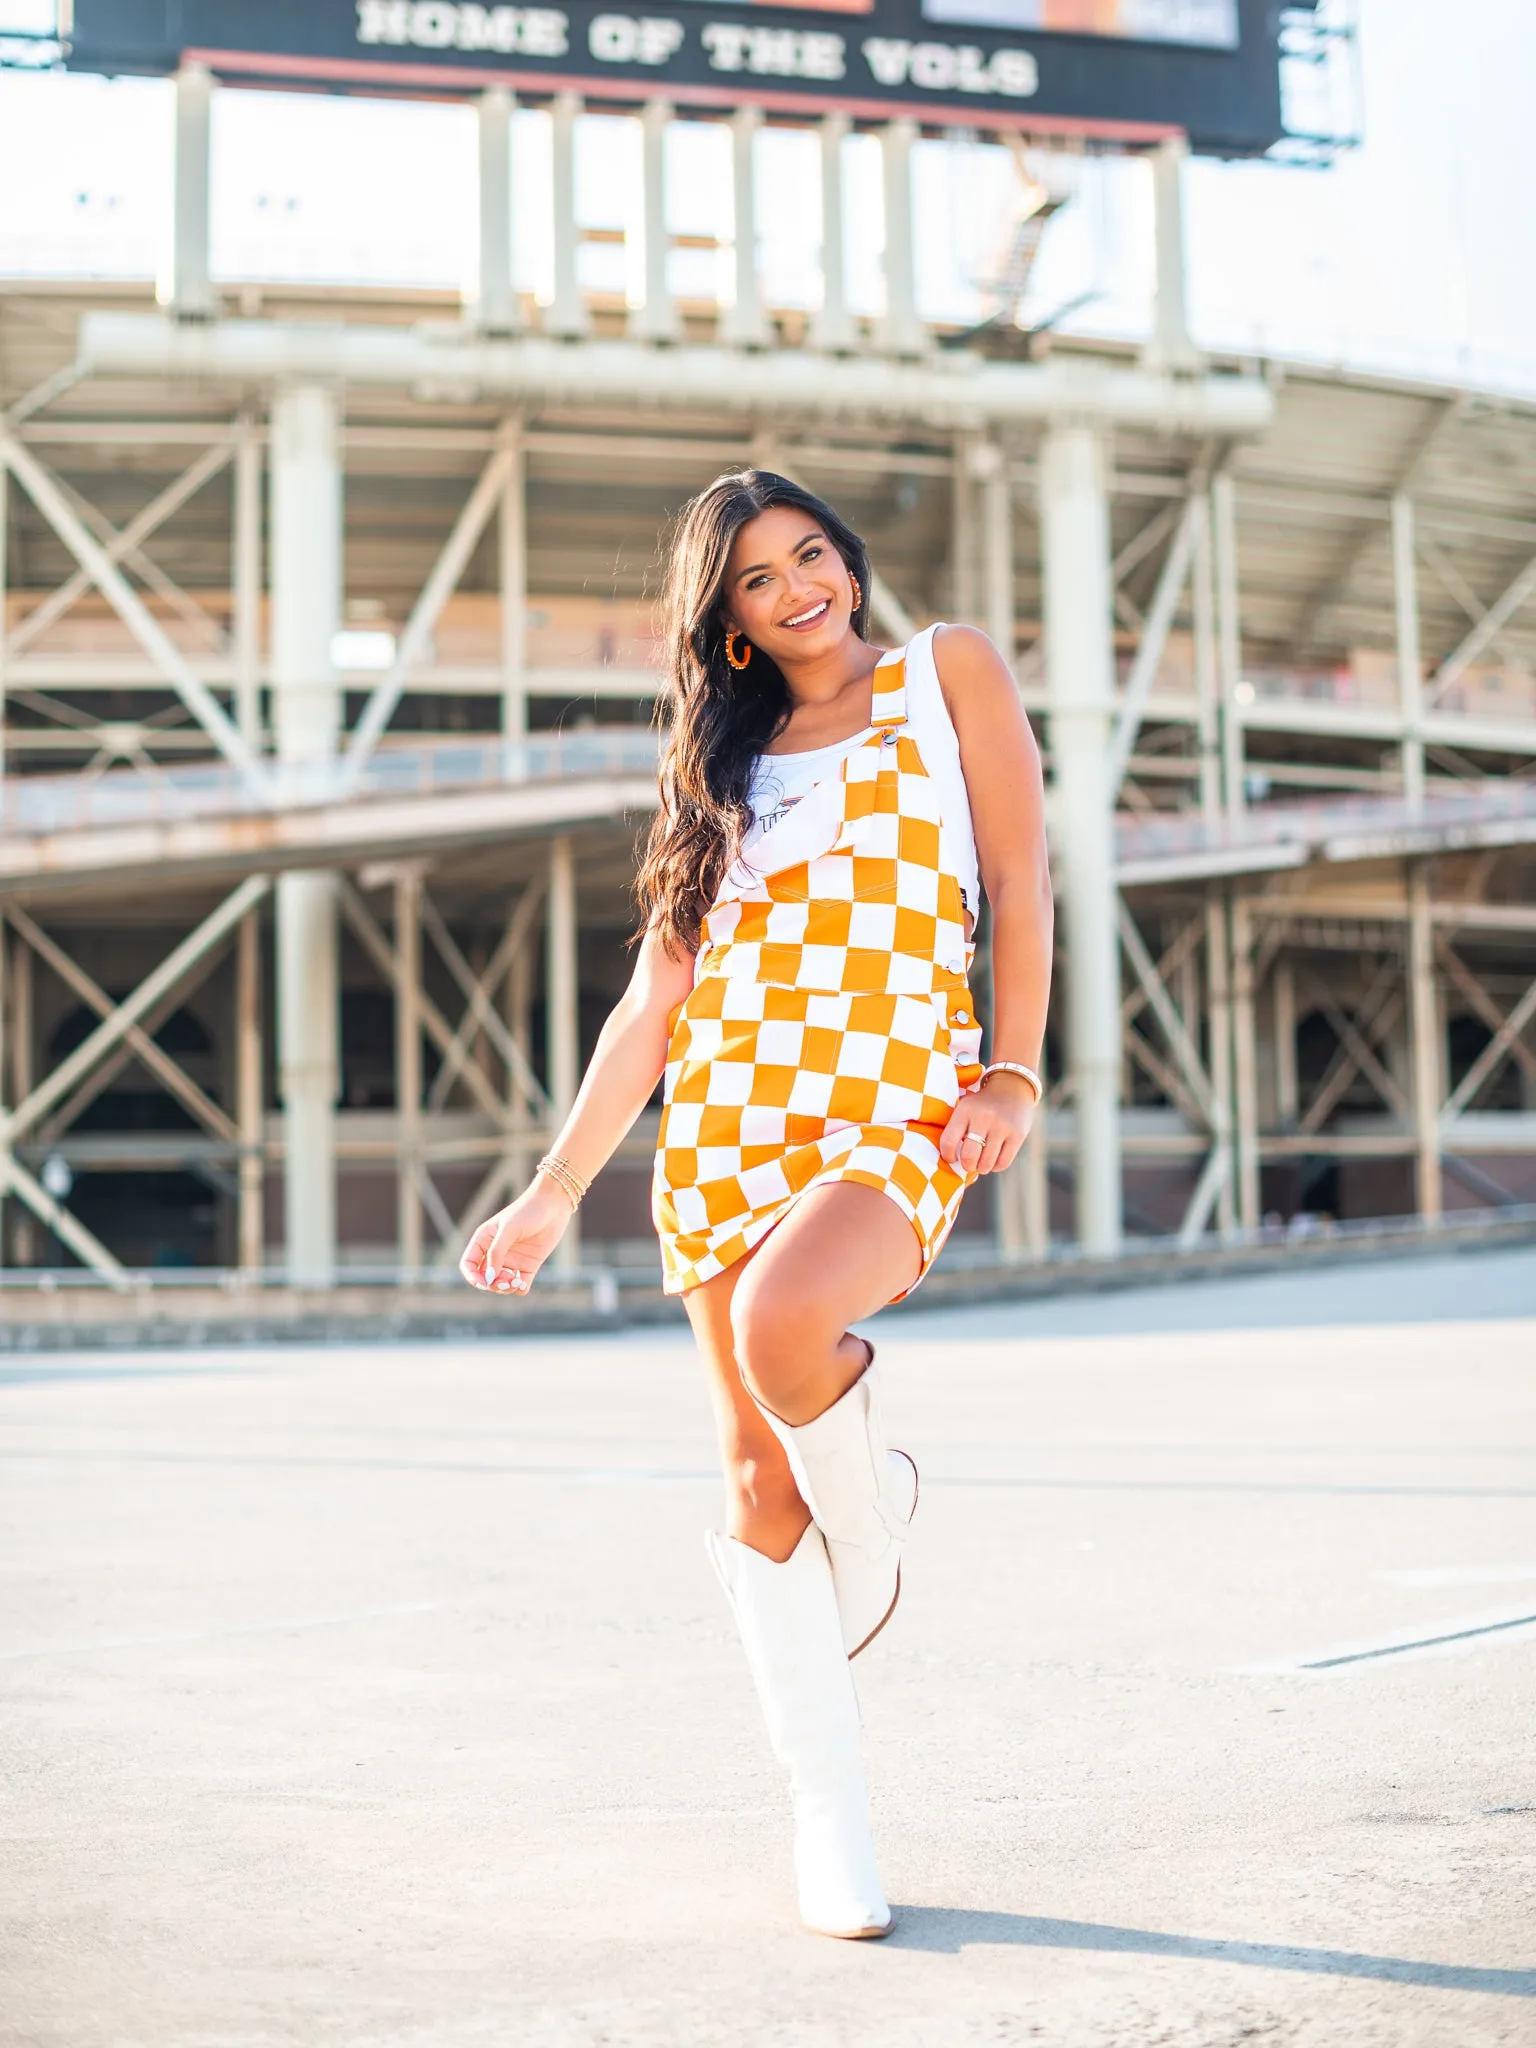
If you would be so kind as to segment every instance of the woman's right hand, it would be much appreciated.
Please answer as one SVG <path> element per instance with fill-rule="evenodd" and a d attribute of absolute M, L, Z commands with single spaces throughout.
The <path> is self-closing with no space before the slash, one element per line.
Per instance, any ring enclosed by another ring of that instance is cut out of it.
<path fill-rule="evenodd" d="M 460 1273 L 473 1286 L 486 1291 L 527 1293 L 537 1270 L 559 1242 L 574 1215 L 568 1199 L 548 1177 L 539 1174 L 523 1194 L 475 1230 L 460 1261 Z"/>

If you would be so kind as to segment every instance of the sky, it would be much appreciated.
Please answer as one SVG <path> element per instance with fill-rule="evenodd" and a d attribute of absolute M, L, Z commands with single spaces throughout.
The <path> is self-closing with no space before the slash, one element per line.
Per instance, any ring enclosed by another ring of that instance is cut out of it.
<path fill-rule="evenodd" d="M 1325 170 L 1194 160 L 1187 176 L 1191 328 L 1203 345 L 1536 396 L 1536 183 L 1528 135 L 1530 83 L 1536 76 L 1536 7 L 1528 0 L 1469 0 L 1453 14 L 1438 0 L 1359 0 L 1362 143 Z M 473 281 L 474 118 L 468 108 L 229 91 L 218 98 L 214 136 L 214 273 L 227 281 L 304 280 L 457 287 Z M 0 73 L 0 275 L 154 277 L 164 260 L 170 174 L 170 88 L 164 82 Z M 1135 337 L 1148 327 L 1152 271 L 1151 184 L 1145 164 L 1103 158 L 1080 165 L 1072 199 L 1049 226 L 1024 310 L 1035 321 L 1069 308 L 1064 331 Z M 1009 154 L 985 143 L 920 145 L 915 180 L 922 302 L 935 317 L 979 318 L 1017 199 Z M 812 306 L 817 296 L 818 175 L 815 140 L 806 132 L 768 130 L 760 137 L 760 250 L 770 304 Z M 627 226 L 638 192 L 639 128 L 626 118 L 590 116 L 578 137 L 578 212 L 591 228 Z M 729 161 L 723 129 L 690 122 L 669 133 L 672 232 L 728 235 Z M 849 290 L 856 310 L 879 310 L 881 212 L 878 143 L 855 136 L 847 156 Z M 547 117 L 529 110 L 516 117 L 514 180 L 524 197 L 516 265 L 522 282 L 544 296 L 549 287 Z M 673 250 L 671 285 L 687 297 L 728 291 L 722 258 L 709 250 Z M 588 243 L 581 255 L 591 285 L 638 293 L 635 248 Z M 36 10 L 44 0 L 0 0 L 0 24 Z"/>

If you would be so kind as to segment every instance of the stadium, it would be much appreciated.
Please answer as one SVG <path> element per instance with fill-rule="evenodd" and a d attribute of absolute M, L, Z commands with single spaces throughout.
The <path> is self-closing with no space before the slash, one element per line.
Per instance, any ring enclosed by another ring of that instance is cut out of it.
<path fill-rule="evenodd" d="M 1536 912 L 1531 909 L 1536 414 L 1499 394 L 1196 350 L 1185 321 L 1181 181 L 1187 144 L 1238 154 L 1281 138 L 1274 77 L 1195 69 L 1235 57 L 1236 14 L 1212 5 L 1134 120 L 1108 35 L 1103 69 L 1014 98 L 929 62 L 939 106 L 870 102 L 847 79 L 772 83 L 764 66 L 809 62 L 792 42 L 730 59 L 751 90 L 724 106 L 706 47 L 612 13 L 587 36 L 581 77 L 544 79 L 533 12 L 364 6 L 279 47 L 238 8 L 203 8 L 207 47 L 168 49 L 138 15 L 80 0 L 68 62 L 175 75 L 174 237 L 158 296 L 148 284 L 16 280 L 0 288 L 4 541 L 6 1261 L 12 1276 L 67 1274 L 104 1313 L 127 1286 L 425 1287 L 451 1269 L 467 1226 L 519 1181 L 568 1106 L 598 1023 L 627 976 L 635 845 L 654 799 L 654 589 L 667 522 L 690 491 L 731 465 L 773 466 L 834 497 L 871 543 L 877 629 L 894 645 L 933 618 L 974 620 L 1007 652 L 1049 767 L 1061 939 L 1045 1108 L 1021 1164 L 967 1211 L 948 1264 L 996 1274 L 1077 1251 L 1098 1258 L 1513 1210 L 1536 1200 Z M 476 110 L 479 274 L 465 292 L 247 282 L 210 272 L 210 135 L 220 94 L 272 82 L 455 96 Z M 1108 152 L 1150 160 L 1158 241 L 1156 329 L 1140 347 L 1032 329 L 1018 315 L 1033 263 L 1083 168 Z M 926 317 L 917 291 L 912 163 L 935 124 L 980 126 L 1015 187 L 989 315 L 966 328 Z M 647 1203 L 654 1112 L 597 1185 L 561 1284 L 641 1297 L 656 1284 Z M 775 133 L 819 164 L 819 304 L 780 306 L 759 264 L 755 181 Z M 629 101 L 642 182 L 637 235 L 585 228 L 576 201 L 579 124 Z M 731 238 L 674 234 L 677 131 L 704 131 L 733 188 Z M 850 300 L 846 176 L 858 148 L 878 149 L 884 216 L 879 310 Z M 537 118 L 549 184 L 525 192 L 512 136 Z M 544 295 L 519 285 L 512 252 L 533 233 L 549 244 Z M 1007 29 L 977 30 L 990 77 Z"/>

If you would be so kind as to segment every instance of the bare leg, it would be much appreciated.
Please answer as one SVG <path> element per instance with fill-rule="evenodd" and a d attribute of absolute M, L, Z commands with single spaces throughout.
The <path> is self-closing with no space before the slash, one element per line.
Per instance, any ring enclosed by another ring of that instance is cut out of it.
<path fill-rule="evenodd" d="M 743 1261 L 683 1297 L 706 1371 L 716 1418 L 726 1490 L 726 1534 L 777 1563 L 785 1562 L 793 1553 L 811 1518 L 796 1486 L 783 1448 L 744 1386 L 735 1356 L 731 1320 L 731 1300 L 751 1261 Z"/>
<path fill-rule="evenodd" d="M 881 1307 L 916 1277 L 921 1257 L 912 1227 L 888 1197 L 858 1183 L 838 1183 L 813 1190 L 748 1258 L 685 1295 L 685 1304 L 706 1369 L 717 1421 L 726 1487 L 726 1533 L 778 1563 L 789 1559 L 810 1520 L 782 1447 L 745 1385 L 744 1359 L 752 1359 L 751 1384 L 773 1413 L 792 1423 L 810 1420 L 838 1399 L 864 1373 L 869 1349 L 846 1326 Z"/>
<path fill-rule="evenodd" d="M 863 1375 L 868 1363 L 868 1346 L 849 1332 L 849 1324 L 875 1312 L 912 1283 L 920 1270 L 921 1252 L 913 1227 L 889 1197 L 860 1183 L 842 1182 L 816 1188 L 801 1200 L 746 1264 L 729 1307 L 735 1355 L 743 1382 L 771 1413 L 794 1427 L 809 1423 L 833 1405 Z"/>

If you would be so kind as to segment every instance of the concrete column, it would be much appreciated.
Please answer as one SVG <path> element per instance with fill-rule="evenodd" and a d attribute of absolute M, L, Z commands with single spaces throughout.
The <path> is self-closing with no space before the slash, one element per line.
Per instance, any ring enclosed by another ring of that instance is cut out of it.
<path fill-rule="evenodd" d="M 668 284 L 668 259 L 670 244 L 666 200 L 666 136 L 674 111 L 664 100 L 649 100 L 641 114 L 643 153 L 643 256 L 644 298 L 633 328 L 639 338 L 657 344 L 676 342 L 680 333 L 679 317 Z"/>
<path fill-rule="evenodd" d="M 202 66 L 193 64 L 184 66 L 175 76 L 172 242 L 168 277 L 162 280 L 158 296 L 179 320 L 213 319 L 219 307 L 210 276 L 210 146 L 213 76 Z"/>
<path fill-rule="evenodd" d="M 1277 1125 L 1284 1132 L 1292 1132 L 1299 1122 L 1300 1114 L 1296 1043 L 1296 992 L 1294 966 L 1290 959 L 1282 957 L 1275 964 L 1272 986 Z"/>
<path fill-rule="evenodd" d="M 1409 1008 L 1412 1062 L 1412 1091 L 1416 1152 L 1416 1198 L 1419 1217 L 1432 1221 L 1442 1215 L 1443 1195 L 1439 1124 L 1442 1095 L 1442 1025 L 1434 973 L 1434 939 L 1428 866 L 1423 860 L 1410 863 L 1408 882 L 1409 906 Z"/>
<path fill-rule="evenodd" d="M 9 1034 L 12 1074 L 12 1104 L 20 1104 L 31 1094 L 34 1084 L 34 1040 L 33 957 L 30 947 L 18 938 L 11 938 L 9 956 L 11 1007 L 11 1026 Z M 28 1267 L 35 1263 L 37 1248 L 36 1225 L 29 1209 L 17 1202 L 13 1235 L 15 1265 Z"/>
<path fill-rule="evenodd" d="M 1200 495 L 1192 507 L 1191 585 L 1196 696 L 1196 735 L 1199 757 L 1199 791 L 1203 816 L 1213 823 L 1222 813 L 1222 788 L 1220 704 L 1220 675 L 1216 628 L 1211 510 L 1208 493 Z"/>
<path fill-rule="evenodd" d="M 1223 890 L 1218 883 L 1209 890 L 1206 909 L 1206 953 L 1209 1069 L 1214 1106 L 1212 1146 L 1223 1155 L 1224 1165 L 1216 1199 L 1217 1226 L 1223 1236 L 1231 1235 L 1236 1217 L 1233 1163 L 1232 1064 L 1232 996 L 1228 920 Z"/>
<path fill-rule="evenodd" d="M 327 386 L 298 385 L 278 391 L 272 413 L 271 669 L 277 751 L 282 768 L 314 784 L 336 755 L 342 706 L 330 650 L 342 611 L 342 491 L 336 394 Z M 300 1285 L 328 1285 L 336 1269 L 335 1106 L 339 1085 L 338 1006 L 338 939 L 335 876 L 331 871 L 296 871 L 279 876 L 276 886 L 276 982 L 279 1088 L 285 1112 L 286 1263 L 290 1279 Z"/>
<path fill-rule="evenodd" d="M 526 457 L 520 421 L 512 420 L 503 430 L 513 450 L 513 461 L 502 496 L 499 517 L 498 575 L 501 612 L 502 730 L 507 741 L 522 740 L 527 734 L 526 643 L 527 584 L 526 523 Z"/>
<path fill-rule="evenodd" d="M 478 136 L 479 248 L 477 285 L 471 310 L 475 325 L 483 334 L 506 335 L 516 332 L 520 323 L 513 283 L 514 210 L 512 205 L 511 129 L 515 100 L 504 87 L 492 87 L 478 101 Z"/>
<path fill-rule="evenodd" d="M 578 338 L 590 331 L 590 315 L 580 289 L 577 264 L 579 238 L 575 210 L 575 134 L 582 103 L 577 93 L 561 92 L 551 102 L 553 162 L 553 296 L 545 318 L 546 332 L 564 338 Z"/>
<path fill-rule="evenodd" d="M 884 266 L 886 305 L 880 328 L 880 343 L 885 352 L 909 357 L 924 353 L 928 337 L 917 311 L 911 160 L 920 129 L 911 119 L 898 119 L 887 124 L 881 131 L 885 224 Z"/>
<path fill-rule="evenodd" d="M 1236 1185 L 1238 1222 L 1244 1231 L 1257 1231 L 1261 1221 L 1261 1195 L 1257 1044 L 1255 1008 L 1253 919 L 1245 901 L 1235 897 L 1231 906 L 1233 1054 L 1233 1083 L 1236 1130 Z"/>
<path fill-rule="evenodd" d="M 504 989 L 504 1016 L 509 1035 L 527 1062 L 532 1063 L 531 1004 L 533 988 L 531 944 L 525 941 L 514 953 L 509 966 Z M 507 1150 L 507 1184 L 514 1195 L 524 1185 L 533 1161 L 533 1124 L 525 1091 L 518 1084 L 515 1071 L 508 1066 L 506 1083 L 511 1138 Z M 517 916 L 515 906 L 508 923 Z"/>
<path fill-rule="evenodd" d="M 1214 479 L 1210 495 L 1217 661 L 1221 707 L 1220 726 L 1224 807 L 1229 817 L 1238 817 L 1244 808 L 1244 725 L 1238 692 L 1241 681 L 1241 643 L 1236 526 L 1235 488 L 1232 478 L 1224 473 Z"/>
<path fill-rule="evenodd" d="M 253 754 L 261 750 L 260 684 L 262 643 L 262 485 L 264 450 L 257 422 L 247 414 L 240 417 L 233 467 L 232 582 L 232 650 L 234 666 L 236 723 Z"/>
<path fill-rule="evenodd" d="M 238 927 L 236 955 L 235 1082 L 236 1118 L 242 1150 L 238 1168 L 237 1259 L 241 1271 L 258 1274 L 264 1266 L 264 1107 L 260 967 L 260 913 L 253 908 Z"/>
<path fill-rule="evenodd" d="M 1422 706 L 1422 660 L 1416 566 L 1414 507 L 1412 499 L 1401 492 L 1392 500 L 1392 538 L 1400 716 L 1403 722 L 1401 769 L 1405 800 L 1414 811 L 1423 807 L 1425 775 L 1424 748 L 1420 725 Z"/>
<path fill-rule="evenodd" d="M 951 528 L 951 609 L 955 623 L 977 624 L 982 616 L 981 584 L 976 509 L 976 490 L 972 466 L 973 437 L 961 434 L 954 443 Z"/>
<path fill-rule="evenodd" d="M 751 105 L 739 107 L 732 117 L 734 299 L 721 321 L 721 339 L 739 347 L 765 347 L 772 337 L 762 303 L 757 241 L 755 139 L 763 120 L 760 108 Z"/>
<path fill-rule="evenodd" d="M 1044 637 L 1055 785 L 1060 877 L 1068 960 L 1068 1067 L 1076 1126 L 1076 1205 L 1078 1237 L 1086 1252 L 1113 1256 L 1121 1242 L 1122 1187 L 1119 1119 L 1120 997 L 1113 821 L 1107 774 L 1114 683 L 1111 557 L 1106 448 L 1096 428 L 1071 422 L 1054 425 L 1043 440 L 1040 462 Z"/>
<path fill-rule="evenodd" d="M 7 465 L 0 461 L 0 779 L 7 771 L 6 723 L 8 708 L 7 660 L 6 647 L 9 629 L 8 594 L 8 538 L 10 473 Z M 0 781 L 0 818 L 5 812 L 3 781 Z"/>
<path fill-rule="evenodd" d="M 546 933 L 546 1058 L 551 1121 L 551 1145 L 556 1142 L 560 1128 L 572 1108 L 580 1081 L 577 895 L 573 844 L 564 834 L 551 841 Z M 556 1268 L 567 1273 L 580 1265 L 579 1219 L 571 1225 L 555 1255 Z"/>
<path fill-rule="evenodd" d="M 994 444 L 982 444 L 973 449 L 973 464 L 979 476 L 981 511 L 984 600 L 983 613 L 987 632 L 1010 669 L 1014 666 L 1016 638 L 1012 510 L 1012 494 L 1003 451 Z"/>
<path fill-rule="evenodd" d="M 10 938 L 4 919 L 0 916 L 0 1122 L 3 1120 L 9 1097 L 6 1081 L 7 1053 L 9 1034 L 9 964 Z M 5 1200 L 3 1184 L 0 1184 L 0 1268 L 6 1264 Z M 3 586 L 0 586 L 0 626 L 3 626 Z"/>
<path fill-rule="evenodd" d="M 397 1250 L 402 1276 L 418 1274 L 422 1265 L 421 1143 L 422 1075 L 420 869 L 408 863 L 396 874 L 394 889 L 395 946 L 398 969 L 395 996 L 395 1082 L 397 1133 Z"/>
<path fill-rule="evenodd" d="M 822 237 L 821 241 L 822 303 L 811 324 L 813 346 L 831 353 L 852 351 L 858 334 L 847 302 L 845 192 L 842 150 L 851 125 L 846 114 L 836 112 L 823 117 L 820 123 Z"/>
<path fill-rule="evenodd" d="M 1174 373 L 1198 371 L 1202 360 L 1190 337 L 1187 322 L 1187 289 L 1183 178 L 1189 145 L 1182 135 L 1163 141 L 1152 155 L 1156 258 L 1156 270 L 1153 331 L 1143 357 L 1146 367 Z"/>

